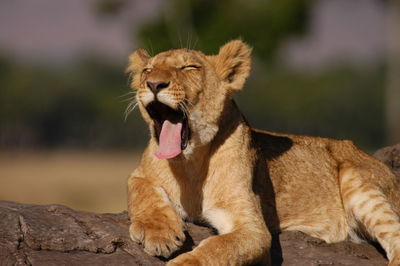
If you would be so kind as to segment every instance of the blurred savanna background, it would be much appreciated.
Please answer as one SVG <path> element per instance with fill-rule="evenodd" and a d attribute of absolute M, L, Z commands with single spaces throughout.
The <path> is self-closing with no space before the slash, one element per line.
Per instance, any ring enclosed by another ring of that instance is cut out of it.
<path fill-rule="evenodd" d="M 39 204 L 60 203 L 81 210 L 100 212 L 118 212 L 126 209 L 126 181 L 129 174 L 135 167 L 148 137 L 148 131 L 136 109 L 125 118 L 125 110 L 133 98 L 125 71 L 128 55 L 137 48 L 145 48 L 153 55 L 166 49 L 186 47 L 201 50 L 207 53 L 217 53 L 219 46 L 232 39 L 240 38 L 253 47 L 253 70 L 244 90 L 236 95 L 237 102 L 252 125 L 266 130 L 352 140 L 365 150 L 371 152 L 383 146 L 400 142 L 400 1 L 394 0 L 219 0 L 37 0 L 33 1 L 5 0 L 0 3 L 0 199 Z"/>

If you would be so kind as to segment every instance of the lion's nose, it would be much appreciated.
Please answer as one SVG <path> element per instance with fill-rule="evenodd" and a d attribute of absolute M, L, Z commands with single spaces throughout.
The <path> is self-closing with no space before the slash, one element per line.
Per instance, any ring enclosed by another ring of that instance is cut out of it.
<path fill-rule="evenodd" d="M 147 81 L 147 86 L 155 95 L 161 90 L 168 87 L 170 84 L 170 82 L 158 81 L 157 82 Z"/>

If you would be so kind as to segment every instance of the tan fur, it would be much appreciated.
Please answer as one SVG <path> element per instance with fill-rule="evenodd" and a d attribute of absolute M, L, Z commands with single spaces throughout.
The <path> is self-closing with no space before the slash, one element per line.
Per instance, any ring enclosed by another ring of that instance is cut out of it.
<path fill-rule="evenodd" d="M 133 72 L 132 87 L 137 90 L 137 98 L 141 112 L 153 135 L 153 122 L 145 107 L 156 98 L 146 85 L 147 81 L 169 82 L 168 86 L 157 93 L 158 100 L 174 109 L 182 108 L 188 116 L 191 135 L 188 147 L 177 157 L 169 160 L 159 159 L 154 156 L 158 146 L 156 138 L 151 137 L 140 163 L 129 179 L 129 212 L 131 220 L 130 234 L 133 240 L 143 244 L 145 251 L 150 254 L 167 257 L 179 248 L 184 240 L 184 219 L 208 223 L 220 233 L 205 240 L 196 248 L 169 261 L 168 265 L 244 265 L 259 261 L 268 263 L 271 234 L 284 230 L 299 230 L 330 243 L 348 239 L 359 242 L 363 235 L 378 241 L 386 251 L 391 265 L 400 265 L 400 224 L 399 220 L 400 202 L 400 191 L 398 181 L 386 166 L 357 149 L 351 142 L 319 138 L 280 134 L 251 129 L 231 98 L 232 92 L 241 89 L 250 71 L 250 48 L 241 41 L 232 41 L 221 48 L 218 55 L 207 56 L 198 51 L 184 49 L 167 51 L 151 57 L 142 49 L 131 54 L 128 70 Z"/>

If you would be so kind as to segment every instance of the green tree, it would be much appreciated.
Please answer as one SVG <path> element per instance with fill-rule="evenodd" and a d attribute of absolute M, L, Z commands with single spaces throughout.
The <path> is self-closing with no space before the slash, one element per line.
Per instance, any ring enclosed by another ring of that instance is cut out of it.
<path fill-rule="evenodd" d="M 276 1 L 254 0 L 250 1 L 234 0 L 170 0 L 161 14 L 155 20 L 143 25 L 138 35 L 142 46 L 147 47 L 150 52 L 154 53 L 173 48 L 195 48 L 208 53 L 215 53 L 219 46 L 231 39 L 240 38 L 252 45 L 256 54 L 261 60 L 272 61 L 279 45 L 290 35 L 303 33 L 306 29 L 309 8 L 311 1 L 307 0 L 284 0 Z"/>

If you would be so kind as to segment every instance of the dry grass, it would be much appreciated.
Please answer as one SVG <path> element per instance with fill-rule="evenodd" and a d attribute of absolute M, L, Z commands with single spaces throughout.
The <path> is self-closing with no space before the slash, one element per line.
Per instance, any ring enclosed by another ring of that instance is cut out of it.
<path fill-rule="evenodd" d="M 0 152 L 0 177 L 1 181 L 0 192 L 0 199 L 24 203 L 45 204 L 57 203 L 64 204 L 76 209 L 97 212 L 118 212 L 126 210 L 126 179 L 136 166 L 138 159 L 134 152 L 130 153 L 104 151 L 98 152 L 93 152 L 70 150 L 57 150 L 55 151 L 14 151 Z"/>

